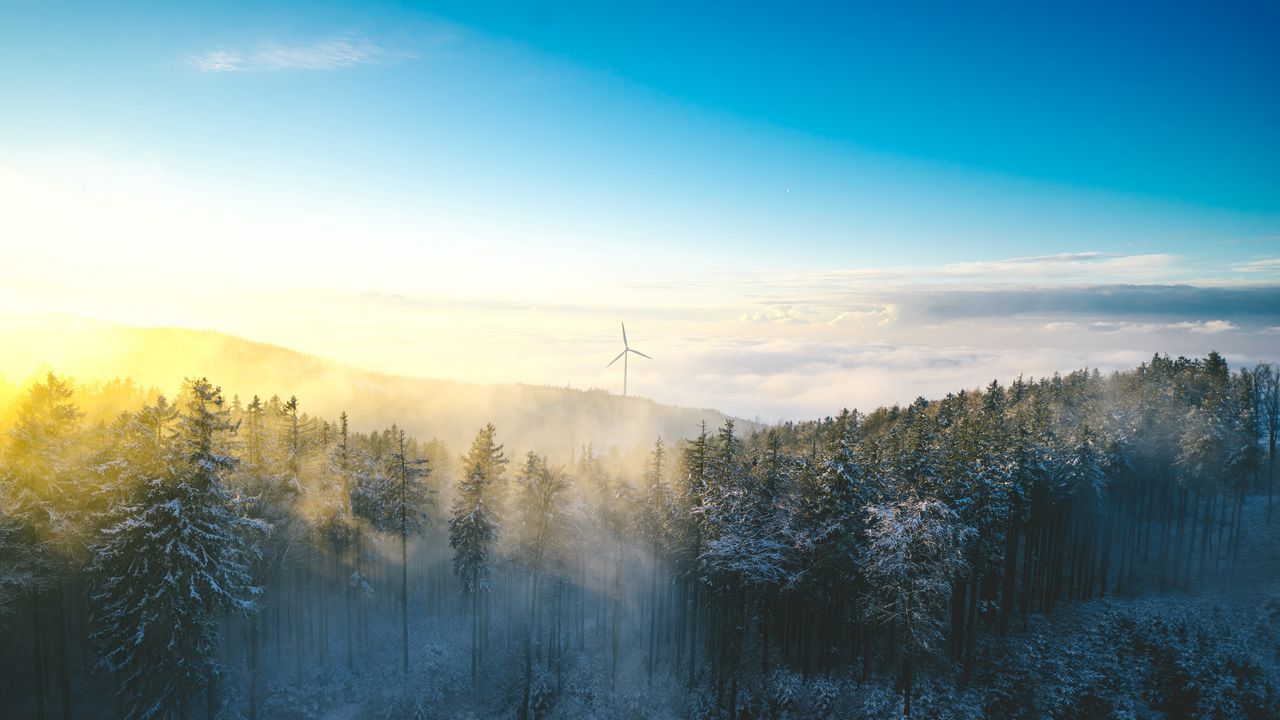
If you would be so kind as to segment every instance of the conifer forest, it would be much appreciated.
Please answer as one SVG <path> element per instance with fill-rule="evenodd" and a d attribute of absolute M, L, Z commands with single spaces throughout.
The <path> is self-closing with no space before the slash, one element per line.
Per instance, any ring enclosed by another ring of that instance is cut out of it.
<path fill-rule="evenodd" d="M 934 1 L 270 0 L 0 0 L 0 720 L 1280 720 L 1280 0 Z"/>
<path fill-rule="evenodd" d="M 1158 355 L 1133 370 L 1031 377 L 865 412 L 842 409 L 819 421 L 694 427 L 685 439 L 655 437 L 647 447 L 599 450 L 585 443 L 563 458 L 504 444 L 503 428 L 485 425 L 464 448 L 348 417 L 308 414 L 307 398 L 226 394 L 213 379 L 190 378 L 171 397 L 126 381 L 81 384 L 52 372 L 22 388 L 0 419 L 0 706 L 13 718 L 729 718 L 1280 718 L 1280 498 L 1276 494 L 1277 370 L 1273 365 L 1233 368 L 1212 352 L 1196 359 Z"/>

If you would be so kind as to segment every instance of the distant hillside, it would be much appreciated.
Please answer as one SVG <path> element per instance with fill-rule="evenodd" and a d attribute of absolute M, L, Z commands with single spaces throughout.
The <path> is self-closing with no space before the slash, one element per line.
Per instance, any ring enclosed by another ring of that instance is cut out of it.
<path fill-rule="evenodd" d="M 345 409 L 357 429 L 381 428 L 394 422 L 418 437 L 436 437 L 460 452 L 479 428 L 488 421 L 497 425 L 502 440 L 514 453 L 535 449 L 561 461 L 587 442 L 601 451 L 616 448 L 625 452 L 650 443 L 660 435 L 669 442 L 694 435 L 704 420 L 710 428 L 722 424 L 726 416 L 717 411 L 664 405 L 644 398 L 625 398 L 598 390 L 585 391 L 523 384 L 486 385 L 391 375 L 358 369 L 294 351 L 215 332 L 168 328 L 135 328 L 63 316 L 0 318 L 0 371 L 11 386 L 24 381 L 34 372 L 54 371 L 87 383 L 129 377 L 139 384 L 173 393 L 185 377 L 204 376 L 223 387 L 227 397 L 238 394 L 246 401 L 253 395 L 297 395 L 305 412 L 333 419 Z M 753 425 L 739 421 L 743 430 Z"/>

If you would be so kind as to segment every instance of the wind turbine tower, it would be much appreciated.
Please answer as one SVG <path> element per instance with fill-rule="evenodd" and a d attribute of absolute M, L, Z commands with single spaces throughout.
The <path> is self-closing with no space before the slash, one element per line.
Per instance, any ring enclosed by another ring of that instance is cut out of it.
<path fill-rule="evenodd" d="M 624 349 L 606 367 L 612 366 L 619 359 L 624 359 L 624 381 L 623 396 L 627 397 L 627 380 L 629 360 L 628 355 L 633 353 L 647 359 L 652 359 L 651 357 L 637 350 L 630 348 L 627 338 L 625 327 L 625 322 L 621 323 L 622 331 L 622 336 L 624 343 Z"/>

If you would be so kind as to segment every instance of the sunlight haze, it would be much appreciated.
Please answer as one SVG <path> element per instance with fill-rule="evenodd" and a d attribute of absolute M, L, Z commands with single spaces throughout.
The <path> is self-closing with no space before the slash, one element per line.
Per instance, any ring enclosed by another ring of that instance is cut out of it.
<path fill-rule="evenodd" d="M 870 407 L 1025 374 L 1131 366 L 1157 351 L 1193 355 L 1215 349 L 1245 364 L 1274 354 L 1280 340 L 1280 193 L 1278 153 L 1276 92 L 1262 68 L 1280 64 L 1274 47 L 1248 36 L 1185 81 L 1186 105 L 1161 83 L 1137 82 L 1167 46 L 1112 70 L 1058 40 L 1059 56 L 1033 54 L 1016 70 L 984 55 L 965 55 L 956 66 L 930 65 L 959 40 L 907 34 L 824 52 L 783 39 L 767 50 L 683 46 L 680 34 L 717 21 L 697 12 L 679 29 L 661 24 L 662 5 L 616 17 L 588 5 L 513 5 L 488 11 L 444 2 L 436 10 L 331 4 L 306 14 L 244 6 L 221 12 L 129 3 L 126 10 L 13 2 L 0 5 L 0 79 L 8 94 L 0 121 L 0 310 L 13 315 L 52 312 L 138 326 L 210 329 L 276 344 L 363 368 L 413 376 L 620 390 L 620 373 L 604 367 L 615 352 L 623 319 L 655 360 L 631 368 L 634 394 L 770 419 L 814 418 L 836 405 Z M 889 57 L 913 59 L 885 68 L 916 88 L 907 105 L 881 104 L 894 77 L 871 78 L 864 63 Z M 1008 92 L 972 86 L 968 97 L 947 90 L 948 76 L 993 72 Z M 1041 95 L 1047 77 L 1078 90 L 1074 108 L 1060 111 Z M 1158 30 L 1162 41 L 1193 32 L 1192 15 L 1169 18 Z M 666 64 L 640 52 L 639 39 L 673 49 Z M 1030 120 L 1013 133 L 995 135 L 1010 111 Z M 892 21 L 850 12 L 851 28 Z M 1211 98 L 1219 127 L 1192 109 Z M 1145 119 L 1159 126 L 1158 140 L 1134 125 Z M 761 27 L 733 25 L 731 31 L 755 38 Z M 793 101 L 808 89 L 812 112 Z M 905 113 L 937 112 L 933 124 Z M 991 291 L 1013 293 L 990 308 Z M 1029 306 L 1016 295 L 1042 289 Z M 1085 166 L 1090 151 L 1112 156 Z M 1059 75 L 1074 57 L 1080 73 Z"/>

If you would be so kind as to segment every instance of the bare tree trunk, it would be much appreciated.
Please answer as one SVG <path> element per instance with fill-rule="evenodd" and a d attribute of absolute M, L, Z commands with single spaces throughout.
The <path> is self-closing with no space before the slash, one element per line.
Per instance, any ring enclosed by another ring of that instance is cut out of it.
<path fill-rule="evenodd" d="M 767 677 L 770 669 L 769 646 L 769 639 L 768 635 L 769 629 L 768 621 L 770 613 L 770 608 L 767 599 L 761 597 L 759 604 L 758 630 L 761 656 L 761 674 Z"/>
<path fill-rule="evenodd" d="M 45 672 L 44 639 L 42 629 L 42 620 L 39 593 L 34 591 L 31 596 L 32 602 L 32 635 L 34 676 L 33 689 L 35 693 L 36 720 L 46 720 L 47 716 L 45 689 Z"/>
<path fill-rule="evenodd" d="M 612 597 L 612 616 L 611 639 L 612 654 L 611 675 L 611 689 L 616 692 L 618 668 L 619 644 L 619 616 L 621 601 L 621 582 L 620 578 L 621 568 L 621 547 L 619 546 L 618 553 L 615 559 L 614 578 Z"/>
<path fill-rule="evenodd" d="M 557 581 L 557 617 L 556 621 L 557 635 L 556 669 L 557 679 L 557 692 L 563 692 L 563 658 L 567 642 L 563 627 L 564 580 L 562 575 Z"/>
<path fill-rule="evenodd" d="M 655 540 L 653 544 L 650 597 L 649 649 L 646 664 L 647 682 L 652 685 L 653 675 L 657 652 L 656 645 L 656 630 L 658 603 L 657 580 L 659 559 L 658 554 L 658 544 Z"/>
<path fill-rule="evenodd" d="M 903 662 L 902 678 L 903 688 L 903 715 L 907 718 L 911 718 L 911 708 L 913 689 L 913 672 L 912 653 L 908 648 L 904 653 Z"/>
<path fill-rule="evenodd" d="M 479 618 L 480 608 L 478 592 L 480 591 L 476 585 L 476 574 L 473 570 L 472 575 L 472 641 L 471 664 L 471 675 L 473 684 L 475 683 L 477 675 L 477 655 L 479 647 Z"/>
<path fill-rule="evenodd" d="M 1202 536 L 1200 546 L 1199 582 L 1203 584 L 1206 571 L 1208 556 L 1211 548 L 1213 515 L 1218 495 L 1216 491 L 1210 494 L 1206 503 L 1202 531 Z"/>
<path fill-rule="evenodd" d="M 1272 502 L 1275 472 L 1275 436 L 1273 432 L 1270 444 L 1270 449 L 1268 457 L 1268 472 L 1267 495 L 1267 520 L 1269 524 L 1272 520 Z"/>
<path fill-rule="evenodd" d="M 352 620 L 352 597 L 353 589 L 352 585 L 353 579 L 349 574 L 346 579 L 345 590 L 346 642 L 348 671 L 352 671 L 354 667 L 353 635 Z"/>
<path fill-rule="evenodd" d="M 981 587 L 979 578 L 975 576 L 970 583 L 967 611 L 968 617 L 968 626 L 963 663 L 963 682 L 967 684 L 972 675 L 974 660 L 976 641 L 978 613 L 978 605 Z"/>
<path fill-rule="evenodd" d="M 256 611 L 250 618 L 250 633 L 251 637 L 250 648 L 250 687 L 248 701 L 249 720 L 256 720 L 259 693 L 260 649 L 261 639 Z"/>
<path fill-rule="evenodd" d="M 528 616 L 525 623 L 524 674 L 524 683 L 521 703 L 519 711 L 519 720 L 527 720 L 529 713 L 529 706 L 532 681 L 533 649 L 535 632 L 535 619 L 538 614 L 538 596 L 539 574 L 535 569 L 532 577 L 531 592 L 528 604 Z M 540 636 L 536 641 L 540 646 Z"/>
<path fill-rule="evenodd" d="M 284 570 L 277 568 L 274 586 L 274 601 L 273 642 L 274 646 L 273 659 L 276 674 L 282 675 L 285 669 L 285 657 L 281 649 L 283 641 L 282 636 L 287 629 L 284 619 L 285 611 L 283 607 L 286 599 L 285 587 L 286 579 Z"/>
<path fill-rule="evenodd" d="M 402 645 L 402 673 L 407 676 L 409 659 L 408 646 L 408 626 L 407 615 L 408 611 L 407 588 L 407 543 L 406 534 L 403 530 L 400 534 L 402 562 L 401 583 Z"/>
<path fill-rule="evenodd" d="M 57 590 L 58 596 L 56 625 L 55 630 L 57 635 L 58 653 L 57 669 L 63 720 L 72 720 L 74 713 L 71 686 L 69 648 L 67 633 L 66 590 L 60 583 Z"/>
<path fill-rule="evenodd" d="M 320 664 L 322 668 L 327 668 L 329 634 L 328 629 L 329 614 L 328 609 L 328 592 L 332 569 L 336 565 L 333 546 L 322 537 L 321 541 L 325 543 L 320 577 L 317 583 L 318 591 L 319 618 Z"/>
<path fill-rule="evenodd" d="M 1004 562 L 1004 571 L 1002 579 L 1002 600 L 999 624 L 999 635 L 1004 636 L 1007 632 L 1009 618 L 1012 614 L 1014 601 L 1019 537 L 1021 528 L 1018 518 L 1019 509 L 1016 501 L 1010 516 L 1010 525 L 1007 531 Z"/>
<path fill-rule="evenodd" d="M 289 610 L 291 625 L 293 630 L 294 642 L 295 677 L 297 685 L 302 685 L 304 678 L 305 637 L 302 614 L 299 607 L 299 593 L 301 582 L 302 568 L 297 568 L 292 575 L 292 580 L 290 584 L 290 597 Z"/>
<path fill-rule="evenodd" d="M 209 676 L 206 682 L 206 717 L 210 720 L 216 719 L 218 694 L 217 685 L 217 665 L 215 659 L 209 659 Z M 206 597 L 205 602 L 205 611 L 206 617 L 213 618 L 213 603 L 211 597 Z M 217 655 L 215 646 L 213 656 Z"/>

